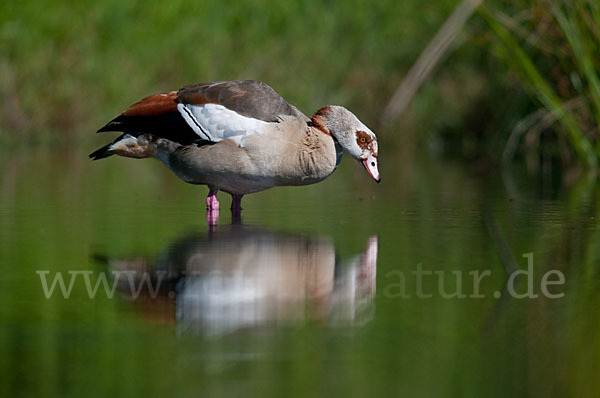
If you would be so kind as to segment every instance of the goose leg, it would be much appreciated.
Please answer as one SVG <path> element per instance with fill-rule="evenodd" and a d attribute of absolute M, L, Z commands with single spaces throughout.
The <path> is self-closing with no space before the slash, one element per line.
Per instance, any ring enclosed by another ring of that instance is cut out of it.
<path fill-rule="evenodd" d="M 207 223 L 209 227 L 209 230 L 213 231 L 216 230 L 216 224 L 219 217 L 219 203 L 216 196 L 218 191 L 218 189 L 209 186 L 209 193 L 206 199 L 206 203 L 207 211 L 206 215 Z"/>
<path fill-rule="evenodd" d="M 206 199 L 206 204 L 207 210 L 218 210 L 219 208 L 219 203 L 216 196 L 218 192 L 218 189 L 211 187 L 209 187 L 209 193 Z"/>
<path fill-rule="evenodd" d="M 232 193 L 232 200 L 231 209 L 232 213 L 240 213 L 242 209 L 241 204 L 241 200 L 243 196 L 244 195 L 233 195 Z"/>
<path fill-rule="evenodd" d="M 208 209 L 206 215 L 207 224 L 209 228 L 209 232 L 213 232 L 216 231 L 217 219 L 218 221 L 219 215 L 219 209 L 217 208 L 215 209 Z"/>

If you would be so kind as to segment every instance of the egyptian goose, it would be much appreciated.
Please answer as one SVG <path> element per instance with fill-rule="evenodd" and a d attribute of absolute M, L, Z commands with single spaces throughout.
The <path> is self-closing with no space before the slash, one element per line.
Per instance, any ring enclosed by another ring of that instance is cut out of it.
<path fill-rule="evenodd" d="M 157 158 L 186 183 L 209 185 L 209 191 L 206 204 L 208 210 L 218 210 L 219 203 L 216 196 L 219 189 L 232 195 L 232 212 L 240 212 L 242 195 L 264 190 L 276 186 L 307 185 L 321 181 L 333 173 L 340 161 L 343 149 L 359 161 L 375 181 L 381 182 L 377 166 L 378 146 L 376 136 L 351 112 L 340 106 L 325 106 L 309 118 L 284 99 L 265 83 L 250 80 L 221 82 L 191 85 L 168 93 L 152 95 L 133 105 L 103 127 L 97 132 L 116 131 L 123 133 L 118 139 L 88 155 L 95 160 L 114 155 L 135 158 Z"/>

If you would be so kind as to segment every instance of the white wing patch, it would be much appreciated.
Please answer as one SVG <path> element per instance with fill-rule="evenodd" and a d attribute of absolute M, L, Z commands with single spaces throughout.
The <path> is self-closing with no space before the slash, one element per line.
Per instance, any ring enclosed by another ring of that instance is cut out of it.
<path fill-rule="evenodd" d="M 264 121 L 244 116 L 221 105 L 217 104 L 209 104 L 197 105 L 178 103 L 177 109 L 187 123 L 199 137 L 205 140 L 216 142 L 226 139 L 230 139 L 242 146 L 243 140 L 246 137 L 253 134 L 260 134 L 269 123 Z"/>

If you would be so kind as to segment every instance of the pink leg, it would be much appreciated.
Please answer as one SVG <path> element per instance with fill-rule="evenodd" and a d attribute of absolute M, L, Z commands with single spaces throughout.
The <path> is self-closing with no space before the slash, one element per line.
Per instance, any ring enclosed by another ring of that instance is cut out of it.
<path fill-rule="evenodd" d="M 219 209 L 217 208 L 215 209 L 208 209 L 206 215 L 207 225 L 208 223 L 209 228 L 209 232 L 213 232 L 216 231 L 217 219 L 218 221 L 219 215 Z"/>
<path fill-rule="evenodd" d="M 218 191 L 219 190 L 212 187 L 209 187 L 209 193 L 206 199 L 206 203 L 207 211 L 206 215 L 207 223 L 211 231 L 216 230 L 216 224 L 219 217 L 219 203 L 216 196 Z"/>
<path fill-rule="evenodd" d="M 209 189 L 209 193 L 206 199 L 206 204 L 207 210 L 218 210 L 219 208 L 219 203 L 216 196 L 219 190 L 211 187 Z"/>

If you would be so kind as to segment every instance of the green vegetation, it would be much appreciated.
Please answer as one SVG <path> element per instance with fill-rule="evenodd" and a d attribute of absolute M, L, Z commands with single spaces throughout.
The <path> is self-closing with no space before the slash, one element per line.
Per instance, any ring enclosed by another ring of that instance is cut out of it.
<path fill-rule="evenodd" d="M 409 154 L 416 145 L 432 147 L 468 159 L 484 159 L 494 163 L 523 156 L 532 165 L 558 161 L 563 165 L 582 164 L 595 169 L 600 151 L 597 137 L 600 118 L 600 81 L 596 69 L 600 61 L 595 47 L 600 38 L 600 6 L 594 0 L 580 0 L 567 4 L 557 0 L 487 2 L 469 21 L 451 49 L 408 107 L 388 129 L 381 126 L 381 113 L 413 63 L 458 3 L 454 0 L 444 0 L 427 4 L 414 0 L 399 2 L 394 0 L 333 2 L 324 0 L 275 2 L 260 0 L 223 3 L 219 1 L 185 2 L 181 0 L 130 2 L 113 0 L 70 2 L 55 0 L 0 3 L 0 141 L 6 144 L 33 143 L 83 144 L 89 149 L 102 140 L 90 133 L 131 103 L 150 93 L 175 89 L 192 82 L 237 79 L 256 79 L 266 81 L 307 114 L 327 103 L 346 104 L 379 133 L 388 149 L 404 148 Z"/>
<path fill-rule="evenodd" d="M 508 141 L 510 145 L 505 149 L 505 159 L 511 159 L 516 143 L 524 137 L 530 149 L 539 142 L 541 133 L 551 126 L 553 135 L 550 141 L 557 152 L 568 163 L 573 156 L 591 169 L 597 166 L 600 148 L 597 136 L 600 123 L 600 82 L 596 69 L 600 61 L 597 50 L 597 45 L 600 38 L 600 5 L 594 0 L 578 0 L 571 2 L 537 0 L 533 1 L 515 1 L 508 14 L 498 8 L 484 7 L 481 13 L 493 31 L 502 48 L 495 48 L 511 70 L 515 72 L 525 90 L 543 110 L 532 113 L 525 128 L 514 129 Z M 517 114 L 521 118 L 527 115 Z"/>
<path fill-rule="evenodd" d="M 237 79 L 256 79 L 268 82 L 290 101 L 309 113 L 328 103 L 342 103 L 351 107 L 372 125 L 377 123 L 378 109 L 383 106 L 429 38 L 452 10 L 454 0 L 444 0 L 424 9 L 418 0 L 399 2 L 392 0 L 374 2 L 363 0 L 343 2 L 317 1 L 295 1 L 275 2 L 263 0 L 225 3 L 221 1 L 129 1 L 113 0 L 72 2 L 52 0 L 4 2 L 0 5 L 0 54 L 2 112 L 6 115 L 0 124 L 0 131 L 12 138 L 16 134 L 30 140 L 50 140 L 57 136 L 71 138 L 88 137 L 102 124 L 133 102 L 153 92 L 171 90 L 194 82 Z"/>

